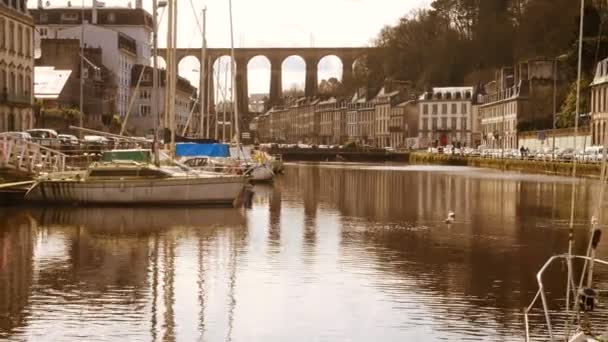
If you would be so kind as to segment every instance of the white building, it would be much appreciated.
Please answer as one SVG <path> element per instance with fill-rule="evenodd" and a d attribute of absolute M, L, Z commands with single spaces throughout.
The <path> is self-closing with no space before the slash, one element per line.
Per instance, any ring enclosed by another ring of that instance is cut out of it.
<path fill-rule="evenodd" d="M 152 16 L 143 9 L 141 0 L 136 0 L 136 8 L 112 7 L 102 7 L 96 6 L 84 9 L 84 21 L 81 16 L 83 10 L 79 7 L 43 7 L 40 0 L 38 4 L 38 8 L 31 11 L 36 27 L 34 38 L 35 49 L 39 50 L 41 39 L 81 39 L 83 21 L 84 23 L 84 46 L 102 49 L 102 64 L 114 74 L 117 87 L 116 101 L 116 112 L 123 117 L 127 112 L 130 92 L 132 69 L 135 64 L 149 65 L 151 56 L 150 44 L 153 31 L 152 22 Z"/>
<path fill-rule="evenodd" d="M 607 137 L 608 111 L 608 58 L 598 63 L 593 81 L 591 84 L 591 127 L 592 143 L 595 145 L 603 145 Z"/>
<path fill-rule="evenodd" d="M 474 112 L 473 108 L 475 95 L 474 87 L 437 87 L 421 95 L 419 99 L 419 119 L 418 123 L 419 127 L 419 147 L 424 148 L 435 145 L 442 146 L 459 143 L 468 146 L 474 145 L 473 133 L 474 129 L 473 125 L 478 121 L 474 116 Z"/>
<path fill-rule="evenodd" d="M 6 0 L 0 3 L 0 131 L 6 131 L 25 130 L 33 127 L 34 121 L 32 110 L 34 61 L 33 56 L 32 32 L 34 28 L 32 18 L 27 10 L 25 0 Z"/>
<path fill-rule="evenodd" d="M 129 116 L 128 125 L 129 129 L 139 136 L 149 135 L 153 132 L 155 125 L 155 119 L 152 113 L 152 100 L 153 88 L 152 86 L 153 68 L 146 66 L 138 89 L 137 82 L 144 66 L 139 64 L 133 66 L 130 88 L 130 92 L 135 98 L 134 103 Z M 176 134 L 181 135 L 187 122 L 188 117 L 192 111 L 194 116 L 191 120 L 189 130 L 195 134 L 201 117 L 195 115 L 199 113 L 198 109 L 192 110 L 196 96 L 197 89 L 189 83 L 186 79 L 179 77 L 177 81 L 175 102 L 176 100 L 175 109 Z M 164 70 L 160 70 L 159 75 L 160 84 L 159 89 L 159 115 L 163 115 L 165 104 L 165 82 L 166 76 Z"/>

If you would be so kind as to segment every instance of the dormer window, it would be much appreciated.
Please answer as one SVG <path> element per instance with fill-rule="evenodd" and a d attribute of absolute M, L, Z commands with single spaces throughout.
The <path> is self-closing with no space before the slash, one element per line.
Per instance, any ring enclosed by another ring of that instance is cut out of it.
<path fill-rule="evenodd" d="M 48 21 L 48 13 L 40 13 L 40 22 L 43 23 L 47 23 Z"/>
<path fill-rule="evenodd" d="M 108 24 L 109 23 L 115 23 L 116 19 L 116 17 L 115 13 L 109 13 L 107 17 Z"/>

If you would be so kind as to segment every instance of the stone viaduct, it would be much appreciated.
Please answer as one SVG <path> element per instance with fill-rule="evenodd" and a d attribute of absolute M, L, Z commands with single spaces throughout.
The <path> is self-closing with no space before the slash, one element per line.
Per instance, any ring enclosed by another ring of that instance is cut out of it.
<path fill-rule="evenodd" d="M 282 96 L 282 65 L 285 59 L 291 56 L 298 56 L 304 59 L 306 65 L 305 96 L 313 96 L 317 95 L 318 79 L 318 63 L 324 57 L 332 55 L 337 56 L 342 62 L 343 67 L 342 82 L 347 82 L 353 77 L 353 65 L 357 59 L 367 55 L 376 48 L 363 47 L 357 48 L 350 47 L 332 48 L 313 48 L 235 48 L 236 74 L 237 100 L 239 111 L 248 109 L 248 90 L 247 67 L 250 60 L 257 56 L 265 56 L 270 62 L 271 75 L 270 80 L 270 104 L 278 104 Z M 207 62 L 205 68 L 201 68 L 201 76 L 208 87 L 213 87 L 212 79 L 203 74 L 203 70 L 208 70 L 209 65 L 213 65 L 218 58 L 232 55 L 229 48 L 208 48 L 207 53 Z M 191 56 L 201 61 L 201 49 L 178 49 L 176 51 L 176 62 L 178 66 L 182 59 Z M 158 55 L 166 61 L 167 49 L 159 49 Z M 213 103 L 213 98 L 208 99 L 205 93 L 205 104 L 208 100 Z M 209 92 L 213 96 L 213 90 Z"/>

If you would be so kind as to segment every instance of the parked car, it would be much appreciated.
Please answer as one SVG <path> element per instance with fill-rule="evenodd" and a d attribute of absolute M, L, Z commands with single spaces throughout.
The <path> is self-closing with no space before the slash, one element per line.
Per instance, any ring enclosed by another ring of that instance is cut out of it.
<path fill-rule="evenodd" d="M 49 148 L 58 149 L 60 146 L 60 142 L 58 138 L 58 134 L 55 130 L 51 129 L 31 129 L 26 131 L 32 136 L 32 141 L 38 144 Z"/>
<path fill-rule="evenodd" d="M 80 142 L 76 136 L 67 134 L 59 134 L 58 136 L 59 142 L 60 140 L 61 147 L 60 149 L 65 152 L 74 152 L 80 149 Z"/>
<path fill-rule="evenodd" d="M 32 137 L 29 133 L 25 132 L 17 132 L 12 131 L 8 132 L 4 132 L 0 133 L 0 137 L 2 137 L 4 136 L 18 139 L 22 139 L 28 141 L 32 141 Z"/>
<path fill-rule="evenodd" d="M 576 152 L 574 148 L 567 148 L 565 149 L 560 151 L 557 157 L 559 160 L 570 161 L 574 159 L 575 155 Z"/>

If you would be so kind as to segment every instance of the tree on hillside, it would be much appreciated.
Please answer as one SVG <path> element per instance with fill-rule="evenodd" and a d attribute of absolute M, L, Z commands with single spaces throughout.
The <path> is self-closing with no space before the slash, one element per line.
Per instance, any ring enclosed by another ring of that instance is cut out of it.
<path fill-rule="evenodd" d="M 383 28 L 373 44 L 384 49 L 379 54 L 364 61 L 368 83 L 380 84 L 385 77 L 414 81 L 419 88 L 440 85 L 461 85 L 465 80 L 469 83 L 481 83 L 490 81 L 495 69 L 507 65 L 511 65 L 523 59 L 538 57 L 552 58 L 570 51 L 576 44 L 578 28 L 578 10 L 581 2 L 570 0 L 433 0 L 430 9 L 415 11 L 403 17 L 396 25 Z M 587 40 L 602 41 L 602 36 L 608 40 L 608 24 L 607 5 L 598 0 L 587 3 L 585 33 Z M 608 46 L 597 44 L 599 57 L 608 56 Z M 585 63 L 586 70 L 592 69 L 594 63 Z"/>
<path fill-rule="evenodd" d="M 344 88 L 341 82 L 335 77 L 330 77 L 332 78 L 322 80 L 319 85 L 318 90 L 318 94 L 322 95 L 334 97 L 344 95 Z"/>
<path fill-rule="evenodd" d="M 297 83 L 293 83 L 288 89 L 283 91 L 283 97 L 286 98 L 296 98 L 303 97 L 304 95 L 304 91 L 301 86 L 300 87 Z"/>

